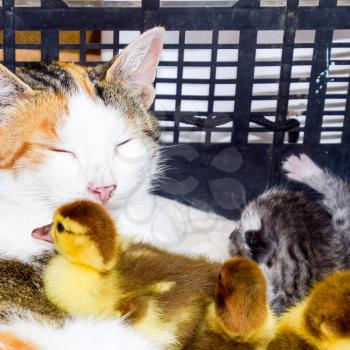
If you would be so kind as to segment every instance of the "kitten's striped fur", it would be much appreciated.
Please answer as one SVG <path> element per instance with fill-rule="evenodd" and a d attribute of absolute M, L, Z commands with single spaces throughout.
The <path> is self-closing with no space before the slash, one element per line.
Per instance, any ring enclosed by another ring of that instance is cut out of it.
<path fill-rule="evenodd" d="M 332 272 L 350 267 L 350 189 L 348 184 L 328 171 L 320 169 L 307 155 L 289 157 L 283 165 L 289 179 L 301 182 L 309 186 L 324 196 L 321 203 L 310 201 L 300 192 L 291 192 L 281 188 L 276 188 L 266 192 L 246 206 L 243 211 L 239 227 L 232 235 L 232 254 L 250 256 L 259 262 L 260 266 L 265 272 L 270 284 L 270 302 L 278 314 L 282 312 L 297 300 L 301 300 L 308 292 L 314 283 L 321 280 Z"/>
<path fill-rule="evenodd" d="M 343 244 L 346 250 L 346 259 L 347 267 L 350 267 L 350 188 L 348 183 L 332 173 L 328 170 L 319 168 L 309 157 L 303 154 L 300 157 L 294 156 L 289 157 L 285 163 L 284 168 L 287 172 L 287 176 L 292 180 L 306 184 L 316 191 L 323 195 L 322 203 L 331 216 L 332 218 L 332 223 L 335 233 L 339 238 Z"/>
<path fill-rule="evenodd" d="M 247 205 L 243 211 L 239 227 L 232 234 L 232 254 L 248 256 L 256 260 L 264 272 L 269 282 L 269 301 L 274 310 L 278 313 L 282 312 L 296 301 L 302 299 L 314 283 L 322 279 L 330 273 L 334 271 L 345 267 L 345 256 L 342 244 L 334 233 L 330 217 L 318 203 L 307 200 L 302 192 L 291 192 L 281 188 L 275 188 L 264 193 Z M 256 223 L 259 218 L 260 226 Z"/>

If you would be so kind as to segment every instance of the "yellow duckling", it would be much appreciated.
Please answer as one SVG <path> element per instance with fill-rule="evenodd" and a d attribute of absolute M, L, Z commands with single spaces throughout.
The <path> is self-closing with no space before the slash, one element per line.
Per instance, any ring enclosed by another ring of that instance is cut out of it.
<path fill-rule="evenodd" d="M 261 270 L 255 262 L 249 259 L 243 258 L 234 258 L 224 263 L 222 267 L 215 289 L 214 301 L 208 305 L 207 312 L 204 321 L 194 344 L 190 349 L 197 350 L 215 349 L 226 350 L 260 350 L 267 349 L 267 346 L 274 336 L 275 326 L 275 317 L 268 305 L 267 298 L 267 290 L 266 281 Z"/>
<path fill-rule="evenodd" d="M 276 337 L 269 345 L 268 350 L 350 350 L 350 271 L 341 271 L 332 274 L 322 281 L 315 285 L 308 297 L 282 315 L 277 325 Z"/>
<path fill-rule="evenodd" d="M 119 252 L 119 240 L 112 220 L 102 206 L 86 201 L 78 201 L 60 207 L 55 213 L 53 223 L 49 232 L 59 254 L 50 261 L 44 274 L 44 281 L 45 291 L 50 301 L 61 309 L 73 315 L 106 317 L 117 315 L 114 307 L 118 293 L 117 278 L 115 266 Z"/>
<path fill-rule="evenodd" d="M 212 263 L 202 258 L 192 258 L 168 252 L 146 244 L 123 241 L 119 238 L 112 219 L 104 208 L 99 204 L 87 201 L 76 201 L 59 208 L 54 215 L 54 220 L 51 226 L 38 229 L 32 234 L 37 238 L 54 241 L 58 254 L 50 260 L 44 273 L 44 284 L 46 293 L 51 302 L 64 311 L 76 316 L 87 316 L 108 317 L 123 316 L 137 329 L 166 349 L 204 349 L 203 345 L 199 347 L 193 342 L 199 330 L 205 330 L 207 324 L 213 326 L 222 344 L 230 344 L 232 335 L 236 338 L 239 332 L 244 333 L 244 339 L 258 338 L 266 324 L 270 314 L 266 310 L 266 304 L 252 315 L 255 320 L 250 320 L 251 314 L 248 300 L 250 295 L 257 296 L 249 290 L 255 284 L 254 280 L 261 284 L 261 272 L 253 261 L 255 274 L 250 275 L 250 284 L 240 277 L 235 280 L 235 284 L 243 283 L 239 292 L 243 295 L 245 287 L 247 298 L 234 300 L 234 288 L 226 290 L 223 297 L 220 291 L 227 274 L 232 277 L 236 272 L 228 262 L 221 272 L 221 281 L 217 280 L 221 269 L 220 264 Z M 248 324 L 240 329 L 235 329 L 233 318 L 242 316 Z M 239 311 L 233 305 L 242 302 L 248 303 Z M 220 309 L 223 302 L 227 302 L 227 308 Z M 264 295 L 258 301 L 266 301 Z M 266 294 L 266 290 L 262 288 L 262 295 Z M 211 310 L 216 310 L 215 316 Z M 261 349 L 253 347 L 248 349 Z"/>
<path fill-rule="evenodd" d="M 38 229 L 33 232 L 34 237 L 54 242 L 58 254 L 49 261 L 44 273 L 44 284 L 46 295 L 53 304 L 72 315 L 79 316 L 113 317 L 124 316 L 137 329 L 166 349 L 179 349 L 195 335 L 198 325 L 202 319 L 208 300 L 212 299 L 214 285 L 220 270 L 220 264 L 211 263 L 202 258 L 191 258 L 167 252 L 145 244 L 140 244 L 123 241 L 119 238 L 112 219 L 103 206 L 89 201 L 77 201 L 60 207 L 55 213 L 53 223 L 49 226 Z"/>

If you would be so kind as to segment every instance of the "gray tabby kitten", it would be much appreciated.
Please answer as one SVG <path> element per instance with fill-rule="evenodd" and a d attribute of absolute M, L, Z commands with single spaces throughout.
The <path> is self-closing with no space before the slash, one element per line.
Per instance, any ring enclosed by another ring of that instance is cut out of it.
<path fill-rule="evenodd" d="M 350 189 L 349 184 L 337 176 L 333 174 L 328 170 L 320 169 L 306 154 L 301 154 L 300 157 L 296 156 L 292 156 L 287 159 L 283 166 L 284 169 L 287 173 L 287 177 L 290 179 L 307 185 L 316 191 L 323 195 L 322 203 L 331 216 L 333 228 L 337 237 L 343 244 L 346 251 L 346 266 L 350 268 Z"/>
<path fill-rule="evenodd" d="M 323 191 L 319 191 L 326 196 L 322 204 L 308 200 L 302 192 L 292 192 L 282 188 L 274 188 L 264 193 L 247 205 L 242 212 L 240 223 L 231 236 L 232 241 L 231 250 L 232 255 L 241 255 L 250 257 L 256 260 L 264 272 L 269 282 L 269 301 L 272 307 L 277 313 L 281 313 L 298 300 L 302 299 L 314 283 L 322 279 L 332 272 L 346 267 L 346 258 L 347 254 L 344 244 L 344 231 L 339 230 L 337 226 L 345 227 L 347 223 L 344 217 L 340 217 L 340 212 L 344 212 L 346 202 L 339 191 L 344 192 L 344 185 L 342 181 L 321 170 L 306 155 L 299 159 L 293 155 L 284 164 L 284 169 L 289 171 L 287 177 L 297 180 L 309 171 L 301 164 L 299 168 L 295 166 L 296 159 L 302 162 L 306 159 L 314 165 L 319 173 L 319 180 L 312 187 Z M 327 181 L 338 185 L 326 191 Z M 315 178 L 313 173 L 311 181 L 309 176 L 304 175 L 312 184 Z M 350 196 L 348 188 L 346 196 Z"/>

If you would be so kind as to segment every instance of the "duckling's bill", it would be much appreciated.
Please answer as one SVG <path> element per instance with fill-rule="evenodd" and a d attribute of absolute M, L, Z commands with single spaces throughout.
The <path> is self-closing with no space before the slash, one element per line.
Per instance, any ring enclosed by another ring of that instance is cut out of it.
<path fill-rule="evenodd" d="M 53 223 L 37 228 L 32 231 L 32 237 L 36 239 L 43 240 L 47 242 L 52 243 L 54 242 L 51 233 Z"/>

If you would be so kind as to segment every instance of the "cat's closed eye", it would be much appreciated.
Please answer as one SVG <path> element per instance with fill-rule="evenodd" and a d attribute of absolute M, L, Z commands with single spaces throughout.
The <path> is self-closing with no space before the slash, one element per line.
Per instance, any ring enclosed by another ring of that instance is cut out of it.
<path fill-rule="evenodd" d="M 75 159 L 76 157 L 76 156 L 74 152 L 68 150 L 55 148 L 49 148 L 50 151 L 58 153 L 63 153 L 68 154 L 74 157 Z"/>
<path fill-rule="evenodd" d="M 72 151 L 60 148 L 54 147 L 47 145 L 42 144 L 38 144 L 38 145 L 46 150 L 57 153 L 67 154 L 73 156 L 75 158 L 76 158 L 76 154 L 73 152 Z"/>
<path fill-rule="evenodd" d="M 117 148 L 121 147 L 121 146 L 125 145 L 131 141 L 133 139 L 127 139 L 123 141 L 118 143 L 115 148 L 117 151 Z"/>
<path fill-rule="evenodd" d="M 126 140 L 125 140 L 117 144 L 117 147 L 124 145 L 132 140 L 133 139 L 128 139 Z"/>

